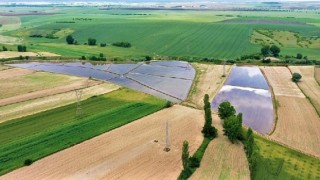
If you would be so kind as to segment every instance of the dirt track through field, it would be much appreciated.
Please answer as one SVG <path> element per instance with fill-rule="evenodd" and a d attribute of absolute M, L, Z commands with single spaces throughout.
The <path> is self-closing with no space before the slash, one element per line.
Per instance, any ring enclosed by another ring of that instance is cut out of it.
<path fill-rule="evenodd" d="M 250 173 L 248 164 L 247 160 L 242 143 L 240 142 L 233 144 L 230 142 L 226 136 L 223 136 L 222 126 L 222 122 L 217 115 L 213 115 L 213 122 L 214 126 L 218 129 L 219 136 L 212 141 L 210 143 L 207 148 L 203 158 L 201 162 L 201 165 L 191 177 L 190 180 L 211 179 L 245 179 L 250 180 Z"/>
<path fill-rule="evenodd" d="M 181 171 L 182 167 L 181 160 L 181 154 L 182 144 L 184 140 L 189 140 L 191 155 L 198 148 L 203 139 L 201 132 L 203 124 L 203 112 L 198 110 L 177 105 L 170 108 L 165 109 L 131 123 L 82 143 L 62 151 L 54 154 L 36 162 L 30 166 L 21 168 L 2 177 L 3 180 L 10 179 L 18 179 L 22 177 L 25 179 L 119 179 L 176 179 Z M 169 131 L 170 135 L 171 151 L 165 153 L 163 150 L 165 143 L 165 121 L 169 121 L 170 130 Z"/>
<path fill-rule="evenodd" d="M 305 95 L 309 97 L 312 103 L 316 109 L 319 113 L 320 115 L 320 87 L 316 80 L 314 76 L 314 70 L 315 70 L 314 66 L 291 66 L 289 67 L 292 73 L 296 72 L 301 74 L 302 75 L 302 79 L 297 83 L 298 85 L 305 94 Z"/>
<path fill-rule="evenodd" d="M 33 73 L 34 71 L 26 69 L 12 68 L 13 69 L 8 69 L 0 71 L 0 79 L 4 79 L 16 77 L 25 75 Z"/>
<path fill-rule="evenodd" d="M 203 98 L 205 94 L 209 94 L 209 97 L 212 98 L 214 97 L 223 84 L 224 80 L 225 81 L 226 77 L 222 77 L 223 73 L 223 65 L 219 65 L 199 64 L 194 64 L 198 70 L 198 74 L 199 78 L 198 79 L 197 86 L 192 89 L 195 92 L 192 92 L 191 97 L 188 101 L 189 102 L 196 105 L 196 107 L 201 109 L 203 106 Z M 231 66 L 226 66 L 226 74 L 230 74 Z"/>
<path fill-rule="evenodd" d="M 97 85 L 102 83 L 102 82 L 90 80 L 90 81 L 83 79 L 82 80 L 75 82 L 71 84 L 60 86 L 48 89 L 46 89 L 29 93 L 19 95 L 3 99 L 0 99 L 0 106 L 3 106 L 19 102 L 27 101 L 27 100 L 39 98 L 49 96 L 66 92 L 76 90 L 74 89 L 79 89 L 83 88 Z"/>
<path fill-rule="evenodd" d="M 320 130 L 320 120 L 318 115 L 315 109 L 309 101 L 303 94 L 297 85 L 291 81 L 291 73 L 288 68 L 284 67 L 265 67 L 267 68 L 262 68 L 268 80 L 273 88 L 278 106 L 277 110 L 278 114 L 278 119 L 275 130 L 270 138 L 276 141 L 301 151 L 315 156 L 320 157 Z"/>
<path fill-rule="evenodd" d="M 26 101 L 8 105 L 0 107 L 0 123 L 13 119 L 37 113 L 69 104 L 74 103 L 77 101 L 75 92 L 73 91 L 63 93 L 44 97 Z M 82 94 L 82 101 L 93 96 L 104 94 L 118 89 L 120 87 L 114 84 L 108 83 L 104 83 L 102 84 L 83 89 Z"/>

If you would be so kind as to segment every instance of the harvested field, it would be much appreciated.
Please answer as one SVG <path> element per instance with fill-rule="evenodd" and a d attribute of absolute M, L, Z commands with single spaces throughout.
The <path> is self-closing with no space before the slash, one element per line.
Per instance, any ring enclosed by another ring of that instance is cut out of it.
<path fill-rule="evenodd" d="M 0 71 L 0 74 L 9 74 L 8 71 L 10 71 L 10 74 L 8 78 L 0 78 L 1 89 L 0 90 L 0 99 L 3 99 L 11 97 L 25 94 L 46 89 L 49 89 L 60 86 L 66 86 L 66 85 L 81 81 L 83 83 L 87 82 L 87 80 L 83 78 L 76 77 L 63 75 L 44 72 L 37 72 L 33 73 L 29 70 L 13 69 L 8 69 L 10 70 Z M 21 76 L 10 77 L 10 75 L 16 74 L 15 71 L 23 75 L 19 75 Z"/>
<path fill-rule="evenodd" d="M 320 141 L 320 120 L 315 110 L 310 103 L 306 98 L 291 97 L 281 96 L 277 96 L 276 98 L 279 104 L 278 111 L 278 122 L 276 128 L 274 132 L 271 136 L 271 138 L 277 141 L 300 150 L 307 153 L 320 157 L 320 147 L 319 149 Z"/>
<path fill-rule="evenodd" d="M 11 67 L 3 65 L 0 64 L 0 71 L 6 70 L 11 68 Z M 0 77 L 1 79 L 1 75 Z"/>
<path fill-rule="evenodd" d="M 270 84 L 273 88 L 276 98 L 277 103 L 278 119 L 275 131 L 271 134 L 270 138 L 288 146 L 309 154 L 320 157 L 320 150 L 319 146 L 320 142 L 320 120 L 318 115 L 314 107 L 312 106 L 307 98 L 305 98 L 303 94 L 297 85 L 291 81 L 291 74 L 288 68 L 284 67 L 266 67 L 262 68 Z"/>
<path fill-rule="evenodd" d="M 31 57 L 53 57 L 60 56 L 60 55 L 52 53 L 46 52 L 41 52 L 37 53 L 33 52 L 24 52 L 8 51 L 2 51 L 4 52 L 0 52 L 0 59 L 15 58 L 17 58 L 21 56 L 24 57 L 28 56 Z M 1 37 L 0 35 L 0 39 L 1 41 Z M 6 39 L 2 40 L 3 41 Z M 12 41 L 11 39 L 10 41 Z"/>
<path fill-rule="evenodd" d="M 201 132 L 201 128 L 203 124 L 203 115 L 202 111 L 196 110 L 181 106 L 174 106 L 171 108 L 165 109 L 119 128 L 52 155 L 36 162 L 30 166 L 21 168 L 6 175 L 2 176 L 2 179 L 16 179 L 23 176 L 26 179 L 123 179 L 176 179 L 181 171 L 182 167 L 181 160 L 181 148 L 184 140 L 188 140 L 190 144 L 190 153 L 194 153 L 201 143 L 203 138 Z M 169 119 L 170 128 L 171 151 L 167 152 L 163 152 L 165 137 L 165 122 Z"/>
<path fill-rule="evenodd" d="M 214 114 L 213 118 L 214 122 L 214 126 L 218 129 L 219 136 L 212 141 L 211 141 L 206 150 L 203 158 L 201 162 L 201 165 L 191 177 L 190 180 L 207 179 L 250 179 L 250 173 L 247 160 L 242 143 L 239 142 L 234 144 L 231 143 L 226 136 L 223 136 L 222 122 L 218 116 Z"/>
<path fill-rule="evenodd" d="M 305 97 L 299 88 L 291 79 L 292 76 L 288 68 L 284 67 L 261 67 L 261 68 L 266 76 L 273 89 L 274 94 L 277 96 L 282 96 L 301 97 Z"/>
<path fill-rule="evenodd" d="M 9 45 L 20 44 L 22 41 L 23 40 L 15 37 L 0 35 L 0 43 L 3 44 L 7 44 Z M 0 56 L 0 59 L 5 57 Z M 10 57 L 10 54 L 7 55 Z M 20 56 L 15 56 L 18 57 Z M 28 56 L 27 54 L 26 56 Z"/>
<path fill-rule="evenodd" d="M 19 118 L 25 116 L 35 114 L 40 112 L 74 103 L 77 101 L 75 91 L 72 91 L 59 94 L 49 96 L 35 99 L 26 101 L 5 106 L 0 107 L 0 123 L 13 119 Z M 103 94 L 116 90 L 120 87 L 116 85 L 109 83 L 104 83 L 102 84 L 86 88 L 83 89 L 82 100 L 88 99 L 93 96 L 97 96 Z"/>
<path fill-rule="evenodd" d="M 12 78 L 26 75 L 31 74 L 34 72 L 34 71 L 26 69 L 12 68 L 4 69 L 7 67 L 5 66 L 0 66 L 0 68 L 4 68 L 2 69 L 4 70 L 0 71 L 0 81 L 4 79 Z"/>
<path fill-rule="evenodd" d="M 19 102 L 21 102 L 33 99 L 40 98 L 53 95 L 62 93 L 75 90 L 76 89 L 81 89 L 87 87 L 94 86 L 102 83 L 102 82 L 90 80 L 89 81 L 85 79 L 81 79 L 81 80 L 66 85 L 55 87 L 48 89 L 41 90 L 29 93 L 19 95 L 2 99 L 0 99 L 0 106 L 3 106 Z"/>
<path fill-rule="evenodd" d="M 319 85 L 320 85 L 320 67 L 315 67 L 315 78 Z"/>
<path fill-rule="evenodd" d="M 198 64 L 194 64 L 197 70 L 198 76 L 194 83 L 195 83 L 192 88 L 190 94 L 189 93 L 188 103 L 195 104 L 197 108 L 202 108 L 203 106 L 203 98 L 205 94 L 207 94 L 212 98 L 214 97 L 222 85 L 226 78 L 222 77 L 223 73 L 223 67 L 222 65 L 218 65 L 200 64 L 196 63 Z M 231 66 L 226 66 L 226 74 L 229 74 L 230 70 L 231 70 Z"/>
<path fill-rule="evenodd" d="M 316 109 L 320 116 L 320 87 L 315 78 L 314 73 L 315 67 L 313 66 L 291 66 L 289 67 L 292 73 L 296 72 L 301 74 L 302 75 L 302 79 L 297 83 L 298 85 L 306 96 L 310 98 L 310 100 Z"/>

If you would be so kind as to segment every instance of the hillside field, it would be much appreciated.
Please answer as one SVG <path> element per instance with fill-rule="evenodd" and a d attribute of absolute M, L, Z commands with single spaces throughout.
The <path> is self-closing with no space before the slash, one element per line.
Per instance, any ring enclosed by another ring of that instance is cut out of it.
<path fill-rule="evenodd" d="M 26 159 L 30 159 L 34 161 L 58 151 L 66 148 L 123 125 L 161 109 L 164 107 L 165 101 L 142 93 L 126 89 L 122 89 L 103 95 L 90 98 L 82 102 L 82 116 L 76 116 L 76 105 L 72 104 L 13 120 L 5 122 L 0 124 L 0 161 L 1 165 L 0 170 L 1 175 L 22 166 Z"/>
<path fill-rule="evenodd" d="M 241 56 L 260 52 L 261 44 L 252 42 L 251 37 L 258 30 L 264 31 L 268 30 L 272 31 L 276 30 L 282 32 L 293 32 L 300 37 L 314 42 L 312 46 L 282 46 L 282 55 L 295 55 L 300 52 L 312 59 L 320 59 L 319 52 L 318 40 L 312 39 L 314 37 L 320 37 L 320 27 L 313 25 L 320 22 L 310 11 L 309 19 L 305 19 L 306 15 L 298 12 L 293 13 L 287 12 L 287 17 L 291 16 L 294 18 L 275 18 L 273 13 L 241 12 L 228 12 L 210 11 L 206 12 L 188 11 L 163 11 L 137 10 L 100 10 L 91 7 L 89 8 L 74 8 L 54 9 L 57 14 L 42 16 L 21 16 L 22 28 L 4 32 L 3 35 L 11 37 L 19 37 L 23 39 L 23 43 L 27 45 L 29 50 L 37 52 L 42 51 L 47 51 L 64 56 L 74 57 L 99 55 L 99 53 L 103 53 L 108 57 L 117 57 L 130 59 L 141 58 L 146 55 L 150 55 L 155 57 L 162 56 L 187 57 L 209 57 L 226 59 L 229 58 L 235 59 Z M 110 44 L 120 41 L 130 42 L 133 46 L 130 48 L 115 47 Z M 67 45 L 64 38 L 69 34 L 73 35 L 79 45 Z M 96 38 L 98 45 L 94 46 L 85 45 L 88 38 Z M 100 47 L 99 43 L 107 43 L 108 47 Z M 43 37 L 29 37 L 39 35 Z M 289 38 L 292 34 L 287 34 Z M 285 42 L 287 38 L 282 38 Z"/>

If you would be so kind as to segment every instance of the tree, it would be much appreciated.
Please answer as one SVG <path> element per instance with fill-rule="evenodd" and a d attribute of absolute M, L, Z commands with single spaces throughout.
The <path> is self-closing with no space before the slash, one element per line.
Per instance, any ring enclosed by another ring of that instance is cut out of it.
<path fill-rule="evenodd" d="M 225 135 L 227 136 L 229 140 L 233 143 L 237 140 L 237 138 L 241 136 L 242 120 L 242 115 L 241 113 L 237 116 L 233 115 L 228 117 L 224 120 L 223 126 L 224 130 L 223 130 Z"/>
<path fill-rule="evenodd" d="M 18 52 L 26 52 L 26 46 L 18 45 L 17 48 Z"/>
<path fill-rule="evenodd" d="M 270 50 L 274 57 L 278 57 L 281 50 L 280 49 L 280 48 L 275 45 L 272 45 L 270 48 Z"/>
<path fill-rule="evenodd" d="M 254 142 L 253 132 L 251 128 L 249 128 L 247 132 L 246 137 L 245 148 L 247 156 L 249 157 L 251 156 L 253 152 L 253 148 Z"/>
<path fill-rule="evenodd" d="M 68 35 L 66 38 L 67 45 L 68 44 L 74 44 L 75 40 L 71 35 Z"/>
<path fill-rule="evenodd" d="M 95 46 L 97 41 L 95 40 L 97 39 L 89 38 L 88 41 L 88 45 L 91 46 Z"/>
<path fill-rule="evenodd" d="M 236 111 L 234 107 L 232 106 L 230 102 L 226 101 L 224 102 L 223 102 L 219 105 L 218 110 L 219 117 L 222 119 L 226 119 L 227 117 L 235 115 Z"/>
<path fill-rule="evenodd" d="M 188 169 L 189 167 L 189 146 L 188 141 L 184 141 L 183 143 L 182 152 L 182 163 L 184 170 Z"/>
<path fill-rule="evenodd" d="M 8 51 L 8 50 L 4 45 L 2 48 L 3 51 Z"/>
<path fill-rule="evenodd" d="M 270 51 L 270 46 L 263 46 L 261 49 L 261 54 L 264 56 L 268 56 Z"/>
<path fill-rule="evenodd" d="M 152 57 L 150 56 L 145 56 L 145 61 L 151 61 L 152 59 Z"/>
<path fill-rule="evenodd" d="M 292 76 L 292 81 L 295 82 L 301 81 L 299 80 L 303 77 L 298 73 L 293 73 Z"/>
<path fill-rule="evenodd" d="M 207 93 L 204 97 L 204 104 L 205 118 L 205 122 L 204 126 L 202 130 L 202 132 L 204 135 L 204 137 L 212 139 L 216 137 L 217 135 L 217 130 L 216 128 L 212 126 L 212 119 L 211 106 L 209 100 L 209 96 Z"/>
<path fill-rule="evenodd" d="M 297 53 L 296 58 L 298 59 L 302 59 L 303 55 L 301 53 Z"/>

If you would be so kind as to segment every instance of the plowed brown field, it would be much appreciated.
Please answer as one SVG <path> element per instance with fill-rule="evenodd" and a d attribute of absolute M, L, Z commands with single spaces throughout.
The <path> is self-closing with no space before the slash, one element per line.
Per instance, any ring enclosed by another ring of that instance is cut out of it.
<path fill-rule="evenodd" d="M 320 115 L 320 87 L 316 80 L 314 76 L 314 70 L 315 70 L 314 66 L 291 66 L 289 67 L 292 73 L 296 72 L 301 74 L 302 75 L 302 79 L 297 83 L 298 85 L 305 94 L 305 95 L 309 97 L 312 103 L 316 109 L 319 113 Z"/>
<path fill-rule="evenodd" d="M 231 143 L 226 136 L 223 136 L 222 123 L 218 116 L 214 114 L 214 123 L 215 127 L 219 130 L 219 136 L 212 141 L 211 141 L 206 150 L 203 158 L 201 162 L 201 165 L 191 177 L 190 180 L 211 179 L 245 179 L 250 180 L 250 174 L 247 159 L 243 147 L 242 143 L 239 142 L 234 144 Z"/>
<path fill-rule="evenodd" d="M 224 80 L 225 81 L 226 77 L 222 77 L 223 73 L 223 65 L 219 65 L 199 64 L 194 64 L 196 67 L 198 71 L 198 76 L 199 76 L 195 83 L 197 83 L 196 86 L 191 91 L 190 98 L 189 96 L 188 102 L 196 105 L 197 108 L 202 108 L 203 106 L 203 98 L 205 94 L 209 94 L 209 97 L 212 98 L 214 97 L 223 84 Z M 231 69 L 231 66 L 226 66 L 226 74 L 230 74 L 229 73 Z"/>
<path fill-rule="evenodd" d="M 319 146 L 320 142 L 320 120 L 315 109 L 311 104 L 307 98 L 305 98 L 303 94 L 297 85 L 291 81 L 291 74 L 288 68 L 284 67 L 265 67 L 267 68 L 262 68 L 269 82 L 273 88 L 275 94 L 278 106 L 277 110 L 278 112 L 278 119 L 276 127 L 274 133 L 269 137 L 272 139 L 288 146 L 309 154 L 320 157 L 320 150 Z"/>
<path fill-rule="evenodd" d="M 192 154 L 199 146 L 203 139 L 201 132 L 203 124 L 203 112 L 201 111 L 177 105 L 167 109 L 160 111 L 136 121 L 77 145 L 47 157 L 36 162 L 30 166 L 19 169 L 1 177 L 1 179 L 19 179 L 22 177 L 25 179 L 119 179 L 176 179 L 182 170 L 181 155 L 182 144 L 184 140 L 188 140 L 190 144 L 190 150 Z M 165 142 L 165 122 L 169 120 L 170 132 L 171 151 L 165 153 L 163 150 Z"/>

